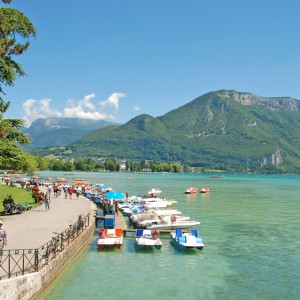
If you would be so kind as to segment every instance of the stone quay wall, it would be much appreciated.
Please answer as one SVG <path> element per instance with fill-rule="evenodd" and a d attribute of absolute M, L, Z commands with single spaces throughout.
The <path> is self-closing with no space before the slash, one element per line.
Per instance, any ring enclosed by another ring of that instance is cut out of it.
<path fill-rule="evenodd" d="M 51 261 L 37 272 L 32 273 L 15 277 L 10 279 L 0 280 L 0 300 L 29 300 L 33 299 L 43 291 L 50 283 L 63 269 L 83 248 L 94 237 L 95 229 L 95 222 L 91 221 L 89 226 L 84 230 L 80 236 L 79 236 L 62 251 L 58 253 Z"/>

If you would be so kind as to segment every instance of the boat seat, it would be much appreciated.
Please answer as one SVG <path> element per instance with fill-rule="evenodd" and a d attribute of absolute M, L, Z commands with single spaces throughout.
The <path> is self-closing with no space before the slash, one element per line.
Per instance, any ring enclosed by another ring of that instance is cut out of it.
<path fill-rule="evenodd" d="M 176 237 L 181 237 L 182 235 L 182 229 L 175 229 Z"/>
<path fill-rule="evenodd" d="M 115 230 L 113 229 L 107 229 L 107 231 L 106 236 L 109 237 L 115 237 Z"/>
<path fill-rule="evenodd" d="M 117 237 L 121 237 L 123 234 L 123 230 L 121 228 L 117 228 L 116 230 L 115 228 L 115 236 Z"/>
<path fill-rule="evenodd" d="M 144 230 L 143 236 L 146 237 L 150 237 L 148 238 L 152 237 L 151 230 Z"/>
<path fill-rule="evenodd" d="M 198 231 L 196 229 L 192 229 L 191 232 L 192 235 L 196 237 L 198 237 Z"/>
<path fill-rule="evenodd" d="M 181 243 L 186 243 L 186 236 L 181 236 L 178 238 L 178 242 Z"/>
<path fill-rule="evenodd" d="M 143 229 L 137 229 L 136 232 L 136 237 L 142 237 L 143 235 Z"/>

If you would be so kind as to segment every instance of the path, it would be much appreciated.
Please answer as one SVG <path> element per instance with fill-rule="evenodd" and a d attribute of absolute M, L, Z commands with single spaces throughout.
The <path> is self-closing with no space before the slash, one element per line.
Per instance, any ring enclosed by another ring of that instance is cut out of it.
<path fill-rule="evenodd" d="M 80 214 L 86 215 L 90 213 L 90 222 L 94 222 L 94 211 L 96 207 L 94 203 L 81 195 L 78 200 L 75 194 L 73 195 L 73 199 L 64 199 L 64 195 L 62 191 L 61 195 L 56 198 L 52 193 L 51 195 L 50 210 L 46 211 L 44 204 L 40 207 L 35 208 L 18 215 L 9 215 L 0 217 L 8 234 L 8 245 L 4 248 L 5 250 L 14 249 L 19 249 L 38 248 L 50 241 L 53 237 L 67 229 L 70 224 L 74 224 L 77 220 Z M 46 189 L 45 187 L 40 187 L 41 190 Z"/>

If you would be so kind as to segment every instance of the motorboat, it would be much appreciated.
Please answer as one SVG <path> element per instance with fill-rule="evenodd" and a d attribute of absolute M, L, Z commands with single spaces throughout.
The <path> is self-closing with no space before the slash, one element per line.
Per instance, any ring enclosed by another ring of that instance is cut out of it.
<path fill-rule="evenodd" d="M 197 193 L 198 192 L 198 188 L 194 187 L 190 187 L 185 190 L 185 194 L 190 194 Z"/>
<path fill-rule="evenodd" d="M 210 189 L 208 188 L 201 188 L 200 191 L 200 193 L 205 193 L 210 192 Z"/>
<path fill-rule="evenodd" d="M 139 227 L 138 224 L 146 220 L 150 220 L 157 219 L 157 215 L 151 211 L 149 212 L 142 212 L 137 214 L 133 214 L 129 216 L 129 222 L 135 227 Z"/>
<path fill-rule="evenodd" d="M 162 247 L 162 242 L 159 237 L 159 234 L 157 230 L 152 230 L 138 229 L 136 230 L 135 239 L 135 246 L 137 249 L 152 248 L 161 249 Z"/>
<path fill-rule="evenodd" d="M 183 213 L 177 210 L 170 210 L 166 209 L 166 210 L 151 209 L 146 211 L 133 214 L 132 213 L 129 217 L 130 222 L 136 227 L 143 228 L 152 224 L 161 224 L 161 219 L 164 217 L 169 217 L 169 219 L 171 215 L 176 215 L 174 216 L 178 217 Z"/>
<path fill-rule="evenodd" d="M 99 249 L 109 248 L 114 247 L 120 249 L 123 243 L 123 230 L 119 228 L 109 229 L 104 228 L 100 228 L 99 231 L 99 238 L 97 244 Z"/>
<path fill-rule="evenodd" d="M 198 234 L 198 230 L 196 229 L 192 229 L 188 232 L 183 232 L 182 228 L 179 228 L 174 231 L 170 233 L 170 236 L 172 244 L 180 249 L 184 250 L 187 249 L 191 249 L 195 248 L 196 249 L 201 250 L 203 249 L 205 245 L 203 243 L 202 239 Z"/>
<path fill-rule="evenodd" d="M 151 197 L 156 197 L 158 193 L 159 194 L 163 192 L 157 188 L 151 188 L 148 192 L 148 193 L 150 196 Z"/>
<path fill-rule="evenodd" d="M 168 200 L 164 198 L 143 198 L 144 205 L 149 208 L 165 208 L 170 206 L 178 202 L 173 200 Z"/>
<path fill-rule="evenodd" d="M 156 224 L 155 223 L 147 225 L 145 229 L 149 229 L 154 230 L 152 229 L 160 230 L 164 229 L 169 230 L 180 228 L 192 228 L 200 224 L 200 222 L 188 219 L 187 218 L 189 217 L 185 217 L 179 216 L 178 218 L 175 214 L 170 216 L 160 218 L 161 222 Z"/>

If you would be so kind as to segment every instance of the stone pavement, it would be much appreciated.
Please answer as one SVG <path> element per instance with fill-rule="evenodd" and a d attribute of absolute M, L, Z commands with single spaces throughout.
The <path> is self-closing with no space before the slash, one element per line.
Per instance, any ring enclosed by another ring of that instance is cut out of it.
<path fill-rule="evenodd" d="M 65 199 L 63 191 L 56 199 L 52 191 L 50 203 L 50 210 L 46 211 L 44 203 L 39 207 L 26 211 L 21 214 L 0 216 L 4 227 L 6 228 L 8 237 L 7 236 L 8 244 L 3 250 L 16 249 L 21 249 L 38 248 L 50 241 L 53 237 L 67 229 L 70 224 L 74 224 L 77 220 L 80 214 L 86 215 L 90 213 L 90 223 L 94 221 L 96 206 L 93 202 L 83 196 L 79 196 L 79 200 L 74 193 L 72 199 Z M 40 187 L 40 191 L 46 191 L 46 187 Z"/>

